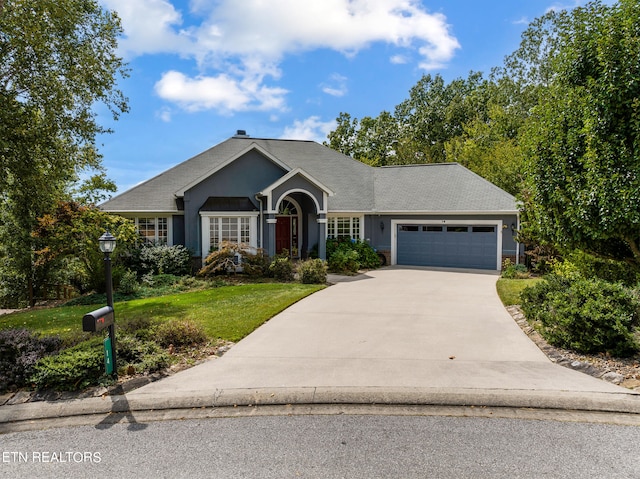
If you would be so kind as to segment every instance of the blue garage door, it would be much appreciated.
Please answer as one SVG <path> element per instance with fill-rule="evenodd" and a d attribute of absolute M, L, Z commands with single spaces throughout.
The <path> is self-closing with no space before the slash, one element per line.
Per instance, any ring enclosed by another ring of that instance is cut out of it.
<path fill-rule="evenodd" d="M 488 269 L 495 270 L 497 254 L 497 235 L 496 226 L 480 225 L 476 226 L 458 225 L 425 225 L 403 224 L 398 226 L 397 239 L 397 264 L 404 265 Z"/>

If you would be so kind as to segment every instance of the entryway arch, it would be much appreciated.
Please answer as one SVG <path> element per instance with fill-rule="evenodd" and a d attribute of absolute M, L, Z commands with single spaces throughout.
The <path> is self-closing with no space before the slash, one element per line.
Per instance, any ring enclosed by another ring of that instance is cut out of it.
<path fill-rule="evenodd" d="M 300 244 L 302 236 L 301 232 L 302 224 L 302 210 L 299 203 L 293 198 L 287 195 L 280 200 L 277 211 L 276 218 L 276 254 L 281 254 L 286 250 L 292 258 L 300 258 Z"/>

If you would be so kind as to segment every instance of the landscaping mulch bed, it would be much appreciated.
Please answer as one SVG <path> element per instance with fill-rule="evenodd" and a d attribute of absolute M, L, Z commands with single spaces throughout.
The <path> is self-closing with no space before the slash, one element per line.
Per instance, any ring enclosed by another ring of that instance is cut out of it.
<path fill-rule="evenodd" d="M 592 376 L 633 390 L 640 391 L 640 353 L 628 358 L 615 358 L 602 353 L 593 355 L 581 354 L 552 346 L 528 323 L 522 310 L 517 306 L 510 306 L 506 309 L 525 333 L 547 356 L 551 361 L 568 368 L 576 370 Z"/>

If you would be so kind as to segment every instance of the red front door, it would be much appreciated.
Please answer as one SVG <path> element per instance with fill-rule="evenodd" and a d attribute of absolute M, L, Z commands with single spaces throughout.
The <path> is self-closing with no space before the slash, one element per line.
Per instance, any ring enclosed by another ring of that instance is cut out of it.
<path fill-rule="evenodd" d="M 276 230 L 276 254 L 281 254 L 284 248 L 291 254 L 291 217 L 285 216 L 281 217 L 277 217 Z"/>

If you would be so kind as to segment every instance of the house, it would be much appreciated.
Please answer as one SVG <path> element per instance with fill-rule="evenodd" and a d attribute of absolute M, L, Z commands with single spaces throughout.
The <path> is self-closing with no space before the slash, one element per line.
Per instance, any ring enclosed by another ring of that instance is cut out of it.
<path fill-rule="evenodd" d="M 201 259 L 225 240 L 248 244 L 273 256 L 286 249 L 295 257 L 306 257 L 313 251 L 325 259 L 327 238 L 346 236 L 368 242 L 391 264 L 470 268 L 499 270 L 504 258 L 519 258 L 519 246 L 514 239 L 519 219 L 515 198 L 457 163 L 380 167 L 372 167 L 311 141 L 264 139 L 252 138 L 240 130 L 237 135 L 102 204 L 102 210 L 133 218 L 140 232 L 150 240 L 168 244 L 183 244 Z"/>

